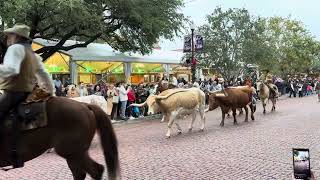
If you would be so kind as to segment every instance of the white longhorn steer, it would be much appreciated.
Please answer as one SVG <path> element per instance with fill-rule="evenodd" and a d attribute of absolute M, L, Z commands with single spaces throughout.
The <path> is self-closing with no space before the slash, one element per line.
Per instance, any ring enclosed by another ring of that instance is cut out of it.
<path fill-rule="evenodd" d="M 84 96 L 80 97 L 70 98 L 70 99 L 80 102 L 96 105 L 100 107 L 106 114 L 107 112 L 107 104 L 108 106 L 107 102 L 103 96 L 94 95 L 90 95 L 88 96 Z"/>
<path fill-rule="evenodd" d="M 192 118 L 191 122 L 189 126 L 189 131 L 191 131 L 193 127 L 193 124 L 196 118 L 197 111 L 199 111 L 202 123 L 200 130 L 203 131 L 205 127 L 205 93 L 198 88 L 192 88 L 188 89 L 171 89 L 164 91 L 158 95 L 153 95 L 148 97 L 145 103 L 139 104 L 132 104 L 132 106 L 137 106 L 141 107 L 146 105 L 150 108 L 148 110 L 148 114 L 153 114 L 159 112 L 163 114 L 165 120 L 168 121 L 168 129 L 166 135 L 168 139 L 171 135 L 171 128 L 177 116 L 183 115 L 187 115 L 192 114 Z M 178 134 L 180 134 L 182 130 L 178 123 L 176 123 L 178 130 Z"/>

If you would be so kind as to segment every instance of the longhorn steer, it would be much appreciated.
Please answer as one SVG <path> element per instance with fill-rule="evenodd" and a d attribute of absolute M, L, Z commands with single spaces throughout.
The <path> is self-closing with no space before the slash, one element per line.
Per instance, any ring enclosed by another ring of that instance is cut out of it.
<path fill-rule="evenodd" d="M 183 115 L 192 114 L 192 120 L 189 126 L 189 131 L 191 131 L 193 127 L 193 124 L 196 118 L 197 111 L 199 111 L 202 123 L 200 130 L 203 131 L 205 127 L 205 93 L 198 88 L 191 88 L 189 89 L 174 89 L 164 91 L 159 95 L 149 96 L 145 103 L 139 104 L 132 104 L 132 106 L 140 106 L 148 105 L 149 107 L 148 114 L 152 114 L 155 113 L 160 112 L 164 115 L 164 119 L 168 121 L 168 129 L 166 135 L 169 138 L 171 135 L 171 128 L 174 121 L 178 115 Z M 178 123 L 176 123 L 178 130 L 178 134 L 181 134 L 181 129 Z"/>
<path fill-rule="evenodd" d="M 209 111 L 211 111 L 217 108 L 217 107 L 221 107 L 222 115 L 222 120 L 220 124 L 220 126 L 224 126 L 225 115 L 231 108 L 232 112 L 233 110 L 234 124 L 237 124 L 236 115 L 236 109 L 239 108 L 244 108 L 246 113 L 245 122 L 249 121 L 248 120 L 248 110 L 247 105 L 249 104 L 250 105 L 251 113 L 251 119 L 254 120 L 254 111 L 253 106 L 251 102 L 252 89 L 248 87 L 245 87 L 241 88 L 228 88 L 222 91 L 216 92 L 210 92 L 209 99 Z"/>

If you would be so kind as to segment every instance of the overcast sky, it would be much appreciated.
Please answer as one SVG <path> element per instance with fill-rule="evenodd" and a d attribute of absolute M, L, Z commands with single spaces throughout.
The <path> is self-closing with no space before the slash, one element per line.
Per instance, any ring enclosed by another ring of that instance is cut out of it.
<path fill-rule="evenodd" d="M 192 19 L 198 27 L 206 22 L 206 15 L 211 14 L 216 7 L 219 6 L 225 10 L 229 8 L 246 8 L 251 15 L 264 17 L 279 16 L 286 17 L 291 16 L 292 18 L 303 22 L 306 28 L 318 39 L 320 39 L 320 28 L 319 24 L 320 20 L 320 0 L 185 0 L 186 4 L 182 11 L 186 15 Z M 173 42 L 165 40 L 160 43 L 161 47 L 166 50 L 181 49 L 183 45 L 182 38 L 176 38 Z"/>

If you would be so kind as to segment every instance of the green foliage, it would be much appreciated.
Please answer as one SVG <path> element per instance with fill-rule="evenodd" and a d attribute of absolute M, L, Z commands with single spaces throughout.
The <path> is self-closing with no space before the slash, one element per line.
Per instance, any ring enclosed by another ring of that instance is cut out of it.
<path fill-rule="evenodd" d="M 268 18 L 254 17 L 249 14 L 247 10 L 243 9 L 230 9 L 222 12 L 221 8 L 216 8 L 213 13 L 207 17 L 207 24 L 199 28 L 199 30 L 205 38 L 205 51 L 197 56 L 201 61 L 201 66 L 213 69 L 227 79 L 236 77 L 245 68 L 247 64 L 254 64 L 259 66 L 261 71 L 268 71 L 274 74 L 282 75 L 300 73 L 307 73 L 311 70 L 320 69 L 320 46 L 319 42 L 315 40 L 305 28 L 301 22 L 287 18 L 276 17 Z"/>
<path fill-rule="evenodd" d="M 58 50 L 70 50 L 76 46 L 66 47 L 62 46 L 67 39 L 76 39 L 85 42 L 83 46 L 98 39 L 107 43 L 117 50 L 124 51 L 131 51 L 144 53 L 148 53 L 151 51 L 153 44 L 157 42 L 160 37 L 173 38 L 180 30 L 185 19 L 183 15 L 177 11 L 183 6 L 182 0 L 164 0 L 160 1 L 154 0 L 12 0 L 1 2 L 5 4 L 0 8 L 0 17 L 6 22 L 7 26 L 11 26 L 15 23 L 25 23 L 31 27 L 31 38 L 39 37 L 47 39 L 56 39 L 60 40 L 59 45 L 54 48 L 43 48 L 37 52 L 49 55 Z"/>
<path fill-rule="evenodd" d="M 223 76 L 227 79 L 234 78 L 238 76 L 241 70 L 241 68 L 245 59 L 244 54 L 242 50 L 246 42 L 246 38 L 249 37 L 254 27 L 254 22 L 251 18 L 247 10 L 243 9 L 231 9 L 224 11 L 220 8 L 216 8 L 214 13 L 208 16 L 207 17 L 208 24 L 205 25 L 200 28 L 200 31 L 203 35 L 205 39 L 205 47 L 204 52 L 200 55 L 199 59 L 201 59 L 201 65 L 207 67 L 212 68 Z"/>

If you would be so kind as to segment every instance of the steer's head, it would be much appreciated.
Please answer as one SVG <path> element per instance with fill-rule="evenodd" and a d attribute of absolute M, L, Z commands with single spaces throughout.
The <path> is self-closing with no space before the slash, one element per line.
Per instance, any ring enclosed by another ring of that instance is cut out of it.
<path fill-rule="evenodd" d="M 209 111 L 211 111 L 219 107 L 220 106 L 220 102 L 218 98 L 221 97 L 226 97 L 224 93 L 218 92 L 209 92 Z"/>
<path fill-rule="evenodd" d="M 160 112 L 159 106 L 158 105 L 155 100 L 155 96 L 153 95 L 152 95 L 148 97 L 146 101 L 148 106 L 148 115 L 156 114 L 156 113 Z"/>
<path fill-rule="evenodd" d="M 145 102 L 144 102 L 140 104 L 131 104 L 130 106 L 142 107 L 147 106 L 148 106 L 148 115 L 154 114 L 160 112 L 159 106 L 157 104 L 155 100 L 155 96 L 154 95 L 150 95 Z"/>

